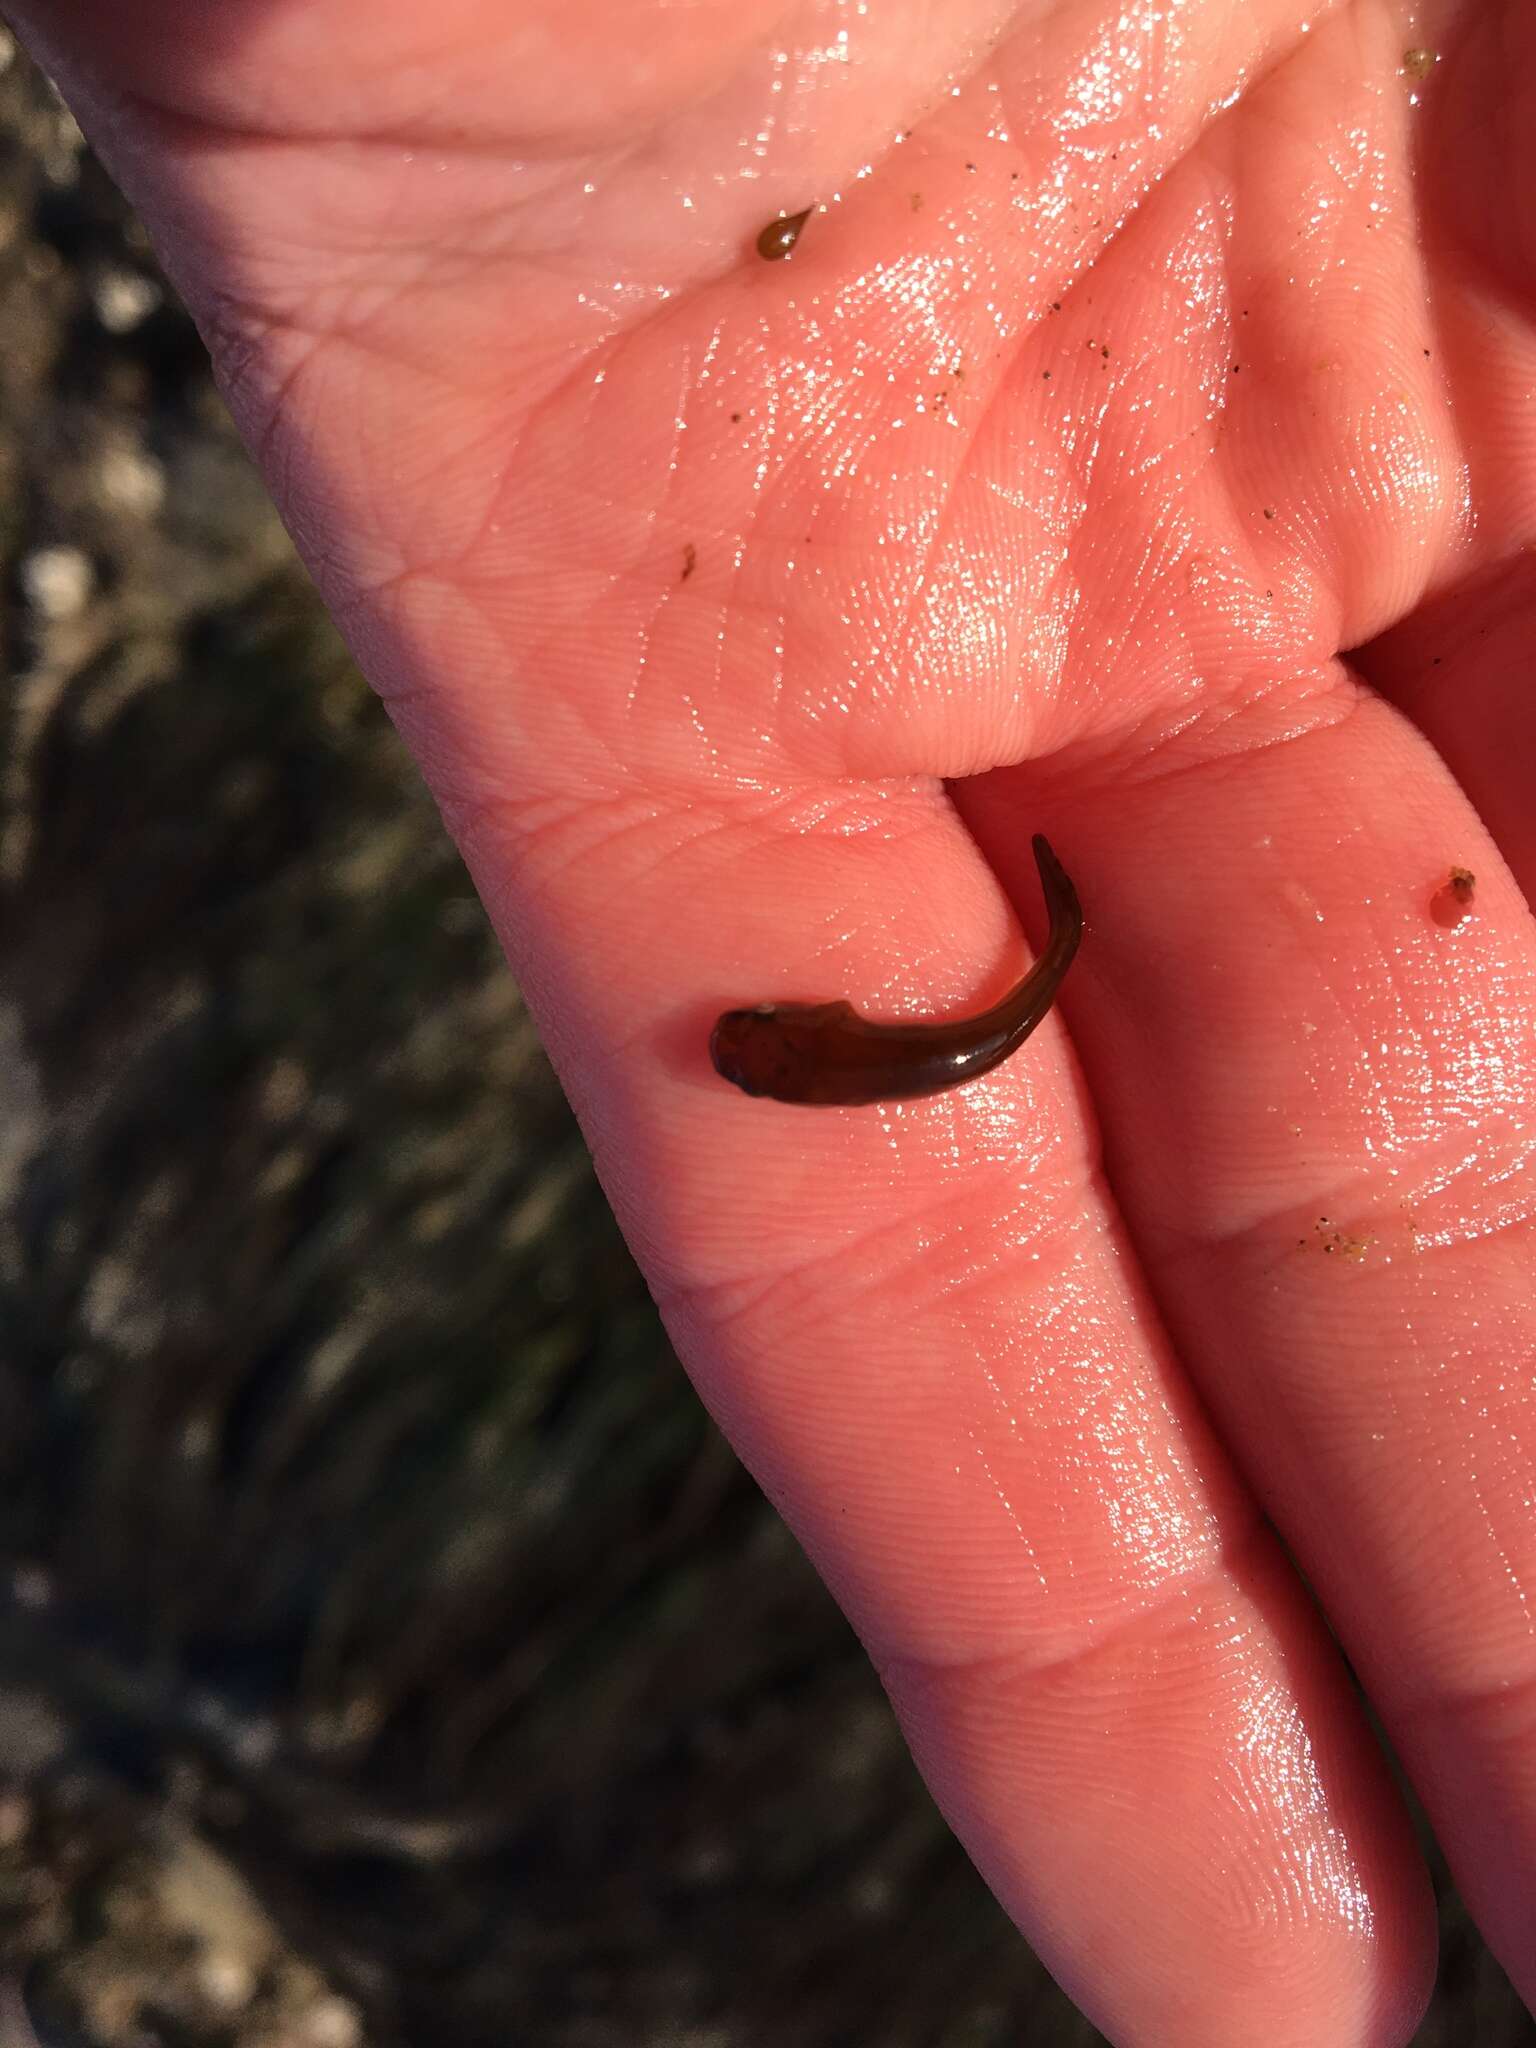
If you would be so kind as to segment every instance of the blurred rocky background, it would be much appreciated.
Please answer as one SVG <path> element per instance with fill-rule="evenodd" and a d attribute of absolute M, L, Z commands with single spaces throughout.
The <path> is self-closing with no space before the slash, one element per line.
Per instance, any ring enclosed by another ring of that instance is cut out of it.
<path fill-rule="evenodd" d="M 0 645 L 5 665 L 0 753 L 0 2048 L 992 2048 L 1097 2042 L 1010 1930 L 930 1807 L 847 1627 L 695 1403 L 662 1335 L 468 883 L 398 743 L 329 628 L 216 398 L 200 345 L 132 218 L 56 100 L 0 31 Z M 1422 2042 L 1501 2048 L 1536 2036 L 1448 1894 L 1441 1995 Z"/>

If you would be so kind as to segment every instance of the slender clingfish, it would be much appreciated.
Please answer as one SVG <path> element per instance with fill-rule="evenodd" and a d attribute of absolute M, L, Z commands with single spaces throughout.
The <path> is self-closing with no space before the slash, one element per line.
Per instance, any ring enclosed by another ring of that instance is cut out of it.
<path fill-rule="evenodd" d="M 1050 919 L 1046 946 L 1031 970 L 998 1004 L 979 1014 L 946 1022 L 881 1024 L 864 1019 L 844 999 L 818 1004 L 772 1003 L 724 1012 L 714 1027 L 709 1048 L 717 1073 L 749 1094 L 792 1104 L 860 1105 L 933 1094 L 982 1076 L 1014 1052 L 1046 1015 L 1077 950 L 1084 919 L 1073 884 L 1042 835 L 1031 841 Z"/>

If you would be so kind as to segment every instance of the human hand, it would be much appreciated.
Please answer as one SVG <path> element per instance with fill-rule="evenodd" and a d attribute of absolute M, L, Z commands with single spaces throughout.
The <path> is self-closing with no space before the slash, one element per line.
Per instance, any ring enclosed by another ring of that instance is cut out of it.
<path fill-rule="evenodd" d="M 903 5 L 405 6 L 399 0 L 33 1 L 31 32 L 147 215 L 213 346 L 231 401 L 329 601 L 416 751 L 471 864 L 690 1371 L 862 1631 L 933 1789 L 999 1895 L 1082 2006 L 1122 2044 L 1389 2044 L 1411 2033 L 1431 1965 L 1428 1895 L 1411 1839 L 1327 1630 L 1269 1523 L 1305 1572 L 1428 1804 L 1468 1900 L 1528 1998 L 1536 1793 L 1523 1739 L 1535 1673 L 1528 1190 L 1535 1069 L 1533 726 L 1521 683 L 1531 594 L 1529 127 L 1521 121 L 1536 25 L 1509 0 L 1411 29 L 1392 8 Z M 884 1016 L 961 1014 L 1017 977 L 1036 829 L 1063 854 L 1091 924 L 1055 1022 L 973 1088 L 892 1109 L 797 1109 L 742 1098 L 710 1072 L 713 1015 L 741 999 L 846 996 Z M 1442 926 L 1429 905 L 1452 863 L 1477 874 L 1473 918 Z M 756 257 L 758 228 L 820 200 L 789 263 Z"/>

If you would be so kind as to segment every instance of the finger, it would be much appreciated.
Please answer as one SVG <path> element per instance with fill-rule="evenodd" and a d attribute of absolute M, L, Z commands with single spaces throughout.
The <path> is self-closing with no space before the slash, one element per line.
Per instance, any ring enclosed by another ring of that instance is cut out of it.
<path fill-rule="evenodd" d="M 1482 817 L 1528 901 L 1536 900 L 1536 808 L 1530 797 L 1536 785 L 1536 724 L 1530 686 L 1530 651 L 1536 614 L 1536 565 L 1523 547 L 1506 563 L 1436 597 L 1366 651 L 1361 671 L 1426 734 Z M 1533 449 L 1522 450 L 1529 475 Z"/>
<path fill-rule="evenodd" d="M 1536 1756 L 1526 1738 L 1536 1686 L 1533 1366 L 1530 1223 L 1536 1112 L 1536 951 L 1528 910 L 1471 809 L 1425 741 L 1382 702 L 1343 683 L 1318 698 L 1305 731 L 1086 786 L 1034 792 L 1033 811 L 1077 862 L 1092 929 L 1068 1004 L 1073 1033 L 1112 1134 L 1111 1176 L 1163 1310 L 1221 1427 L 1315 1587 L 1422 1790 L 1469 1903 L 1528 1998 L 1536 1992 L 1527 1928 L 1536 1898 Z M 972 800 L 979 831 L 1005 867 L 1021 864 L 1009 813 L 1022 791 L 1000 779 Z M 1476 871 L 1475 916 L 1456 929 L 1438 923 L 1430 907 L 1452 862 Z"/>
<path fill-rule="evenodd" d="M 1050 1018 L 1020 1055 L 973 1088 L 892 1109 L 802 1109 L 746 1099 L 712 1075 L 704 1050 L 713 1013 L 740 1000 L 844 994 L 878 1015 L 951 1012 L 993 996 L 1021 967 L 1007 905 L 936 787 L 840 785 L 595 814 L 590 802 L 458 817 L 459 837 L 505 930 L 612 1197 L 704 1397 L 804 1542 L 870 1647 L 935 1791 L 991 1882 L 1063 1981 L 1117 2042 L 1369 2044 L 1407 2039 L 1431 1964 L 1422 1872 L 1325 1635 L 1190 1403 L 1104 1196 L 1063 1036 Z"/>

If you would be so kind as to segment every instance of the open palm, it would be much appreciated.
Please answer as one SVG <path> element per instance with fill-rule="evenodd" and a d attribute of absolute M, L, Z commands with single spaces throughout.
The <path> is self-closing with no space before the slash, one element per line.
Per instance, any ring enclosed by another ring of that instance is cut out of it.
<path fill-rule="evenodd" d="M 1530 1225 L 1536 1120 L 1536 723 L 1524 659 L 1536 582 L 1536 16 L 1517 0 L 1430 9 L 1227 0 L 1122 9 L 1099 0 L 521 0 L 156 0 L 27 0 L 38 44 L 149 217 L 206 330 L 237 412 L 326 596 L 419 755 L 507 943 L 620 1214 L 701 1391 L 862 1632 L 932 1787 L 992 1885 L 1071 1992 L 1117 2043 L 1316 2048 L 1406 2040 L 1432 1965 L 1427 1885 L 1334 1636 L 1404 1756 L 1485 1931 L 1530 1998 L 1536 1991 L 1536 1427 Z M 901 1106 L 811 1110 L 746 1099 L 710 1071 L 709 1022 L 727 1003 L 845 996 L 881 1017 L 963 1015 L 1018 977 L 1040 829 L 1075 877 L 1090 927 L 1060 1010 L 1018 1057 L 970 1088 Z M 816 204 L 789 262 L 755 254 L 764 221 Z M 1430 914 L 1453 864 L 1476 874 L 1469 921 Z"/>

